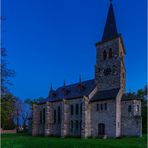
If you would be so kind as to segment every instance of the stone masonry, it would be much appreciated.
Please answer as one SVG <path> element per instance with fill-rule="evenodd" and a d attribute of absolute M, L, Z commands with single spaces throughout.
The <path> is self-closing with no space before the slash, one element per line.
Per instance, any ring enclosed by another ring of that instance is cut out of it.
<path fill-rule="evenodd" d="M 82 82 L 80 77 L 79 82 L 74 84 L 68 85 L 65 84 L 55 90 L 51 87 L 50 93 L 47 98 L 33 105 L 32 124 L 32 136 L 42 135 L 46 136 L 75 137 L 80 137 L 84 138 L 91 137 L 110 137 L 133 136 L 142 136 L 142 130 L 141 107 L 141 100 L 135 98 L 131 98 L 125 97 L 126 79 L 126 73 L 125 64 L 124 58 L 126 53 L 123 42 L 122 37 L 120 33 L 118 33 L 115 18 L 112 1 L 110 1 L 109 9 L 102 39 L 100 42 L 96 43 L 96 56 L 95 73 L 94 71 L 95 78 L 91 80 L 84 81 Z"/>

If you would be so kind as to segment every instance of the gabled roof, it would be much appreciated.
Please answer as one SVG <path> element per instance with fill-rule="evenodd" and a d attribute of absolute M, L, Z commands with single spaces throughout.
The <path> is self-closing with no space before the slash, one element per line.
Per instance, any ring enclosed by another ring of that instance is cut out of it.
<path fill-rule="evenodd" d="M 99 91 L 92 97 L 91 102 L 104 100 L 115 99 L 120 89 L 121 88 L 114 88 L 116 89 L 107 90 Z"/>
<path fill-rule="evenodd" d="M 80 98 L 84 96 L 88 96 L 94 89 L 96 86 L 95 81 L 93 78 L 92 80 L 88 80 L 80 83 L 76 83 L 71 85 L 68 85 L 64 87 L 60 87 L 52 93 L 54 93 L 54 95 L 49 95 L 46 99 L 41 101 L 40 103 L 44 103 L 48 101 L 50 102 L 61 101 L 63 99 L 67 99 L 67 100 L 76 98 Z"/>
<path fill-rule="evenodd" d="M 115 18 L 114 13 L 112 2 L 111 1 L 110 6 L 108 12 L 107 18 L 105 26 L 103 35 L 102 40 L 103 41 L 111 39 L 118 36 L 118 31 L 117 30 Z"/>

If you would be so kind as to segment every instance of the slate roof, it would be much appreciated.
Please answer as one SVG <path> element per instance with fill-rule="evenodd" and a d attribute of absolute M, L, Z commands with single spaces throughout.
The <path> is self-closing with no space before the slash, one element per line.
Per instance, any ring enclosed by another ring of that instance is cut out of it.
<path fill-rule="evenodd" d="M 108 40 L 118 36 L 118 33 L 115 19 L 113 7 L 112 2 L 111 1 L 110 6 L 108 12 L 107 18 L 104 30 L 103 37 L 102 36 L 102 41 Z"/>
<path fill-rule="evenodd" d="M 111 99 L 115 99 L 118 93 L 120 88 L 116 88 L 116 89 L 107 90 L 101 91 L 99 91 L 92 97 L 91 102 L 95 101 L 106 100 Z"/>
<path fill-rule="evenodd" d="M 63 99 L 67 99 L 68 101 L 68 99 L 81 98 L 81 97 L 89 95 L 94 88 L 96 87 L 95 81 L 93 78 L 92 80 L 88 80 L 80 83 L 76 83 L 71 85 L 68 85 L 64 87 L 59 87 L 57 90 L 50 92 L 50 94 L 46 99 L 39 102 L 40 103 L 44 103 L 48 101 L 51 102 L 59 101 Z M 62 92 L 65 91 L 65 93 Z"/>

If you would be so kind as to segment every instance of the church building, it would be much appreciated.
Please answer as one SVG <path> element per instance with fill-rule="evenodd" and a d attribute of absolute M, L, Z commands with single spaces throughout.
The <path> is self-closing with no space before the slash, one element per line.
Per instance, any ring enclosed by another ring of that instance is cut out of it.
<path fill-rule="evenodd" d="M 142 134 L 141 104 L 141 100 L 134 98 L 129 98 L 125 95 L 126 75 L 126 71 L 124 61 L 124 59 L 126 52 L 122 38 L 122 36 L 117 29 L 113 6 L 112 2 L 111 0 L 109 8 L 106 22 L 102 38 L 103 39 L 95 44 L 96 50 L 96 60 L 94 72 L 94 79 L 89 80 L 85 81 L 81 81 L 81 80 L 77 83 L 69 85 L 64 84 L 63 86 L 58 88 L 55 91 L 51 86 L 50 92 L 47 98 L 33 105 L 32 134 L 34 136 L 40 135 L 51 136 L 58 136 L 65 137 L 69 136 L 76 137 L 100 137 L 104 136 L 109 137 L 134 136 L 141 136 Z"/>

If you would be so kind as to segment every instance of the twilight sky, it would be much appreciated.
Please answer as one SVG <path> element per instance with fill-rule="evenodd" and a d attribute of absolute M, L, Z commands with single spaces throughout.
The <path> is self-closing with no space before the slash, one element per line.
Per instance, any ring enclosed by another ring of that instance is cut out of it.
<path fill-rule="evenodd" d="M 101 40 L 109 6 L 109 0 L 34 0 L 3 0 L 2 7 L 2 13 L 6 20 L 3 24 L 3 29 L 7 31 L 3 35 L 3 46 L 7 49 L 8 53 L 9 68 L 15 69 L 16 77 L 12 79 L 13 85 L 9 88 L 14 94 L 22 99 L 28 98 L 47 97 L 52 82 L 54 88 L 56 88 L 63 85 L 64 78 L 66 80 L 66 84 L 74 83 L 79 81 L 79 74 L 82 74 L 82 80 L 86 80 L 94 78 L 94 67 L 96 59 L 96 50 L 94 44 Z M 123 39 L 127 54 L 126 56 L 125 63 L 127 75 L 126 87 L 127 91 L 133 91 L 139 88 L 143 88 L 146 83 L 146 4 L 146 0 L 137 1 L 133 0 L 113 0 L 115 14 L 118 31 L 122 34 Z"/>

